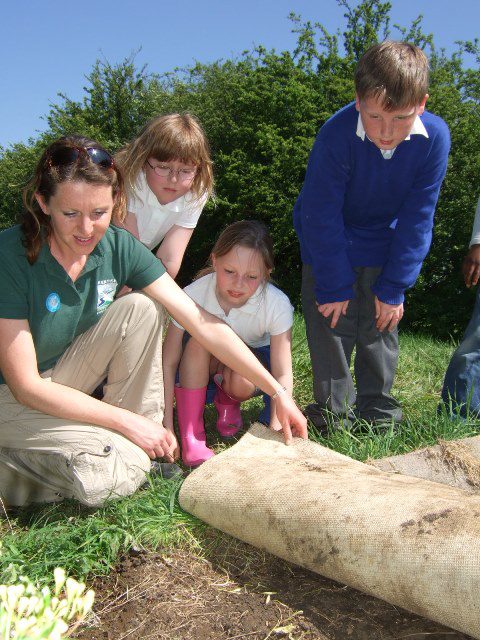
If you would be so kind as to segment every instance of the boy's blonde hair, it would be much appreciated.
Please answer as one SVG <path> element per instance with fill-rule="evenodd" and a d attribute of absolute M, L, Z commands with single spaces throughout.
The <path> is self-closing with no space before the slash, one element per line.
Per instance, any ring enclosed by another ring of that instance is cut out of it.
<path fill-rule="evenodd" d="M 174 113 L 156 117 L 149 121 L 140 132 L 138 136 L 116 154 L 115 161 L 122 171 L 127 187 L 134 190 L 136 181 L 148 158 L 153 158 L 161 162 L 177 160 L 187 164 L 191 163 L 197 166 L 197 171 L 192 184 L 191 190 L 196 198 L 210 195 L 213 190 L 213 174 L 209 146 L 204 132 L 198 120 L 192 115 L 188 113 Z"/>
<path fill-rule="evenodd" d="M 417 106 L 421 103 L 428 91 L 429 64 L 427 57 L 421 49 L 413 44 L 386 40 L 369 48 L 358 62 L 355 73 L 355 87 L 358 98 L 362 100 L 373 97 L 381 99 L 383 108 L 388 111 L 395 109 Z"/>

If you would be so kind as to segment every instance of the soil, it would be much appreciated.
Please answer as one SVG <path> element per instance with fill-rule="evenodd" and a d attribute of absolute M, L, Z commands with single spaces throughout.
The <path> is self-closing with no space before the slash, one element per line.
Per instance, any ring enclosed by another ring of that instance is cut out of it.
<path fill-rule="evenodd" d="M 161 640 L 217 640 L 224 639 L 273 640 L 280 637 L 289 640 L 401 640 L 472 640 L 469 636 L 454 631 L 262 552 L 226 536 L 213 532 L 203 558 L 182 550 L 169 554 L 135 551 L 123 559 L 115 571 L 106 578 L 98 579 L 94 585 L 96 595 L 93 619 L 75 637 L 81 640 Z"/>

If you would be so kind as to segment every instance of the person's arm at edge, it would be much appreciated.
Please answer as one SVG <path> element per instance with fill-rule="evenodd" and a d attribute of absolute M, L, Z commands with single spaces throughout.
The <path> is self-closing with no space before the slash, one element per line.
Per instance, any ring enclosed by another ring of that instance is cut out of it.
<path fill-rule="evenodd" d="M 480 197 L 477 204 L 476 211 L 469 248 L 469 250 L 462 263 L 462 272 L 464 277 L 465 285 L 469 288 L 477 285 L 480 275 Z"/>

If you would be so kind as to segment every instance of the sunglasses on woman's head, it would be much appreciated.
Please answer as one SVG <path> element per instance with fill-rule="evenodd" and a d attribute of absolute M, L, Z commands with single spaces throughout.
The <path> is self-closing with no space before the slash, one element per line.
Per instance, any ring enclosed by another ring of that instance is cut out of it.
<path fill-rule="evenodd" d="M 67 166 L 76 163 L 81 155 L 87 155 L 93 163 L 107 169 L 113 168 L 114 164 L 113 157 L 105 150 L 93 147 L 68 146 L 55 149 L 50 155 L 47 161 L 47 165 L 50 167 Z"/>

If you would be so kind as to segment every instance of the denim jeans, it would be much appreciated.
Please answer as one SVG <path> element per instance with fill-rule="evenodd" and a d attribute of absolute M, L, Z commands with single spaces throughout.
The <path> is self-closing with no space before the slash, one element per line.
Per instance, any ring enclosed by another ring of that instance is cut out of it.
<path fill-rule="evenodd" d="M 467 414 L 480 415 L 480 285 L 477 289 L 476 301 L 473 314 L 460 344 L 453 354 L 447 369 L 442 390 L 442 400 L 451 412 L 467 418 Z"/>

